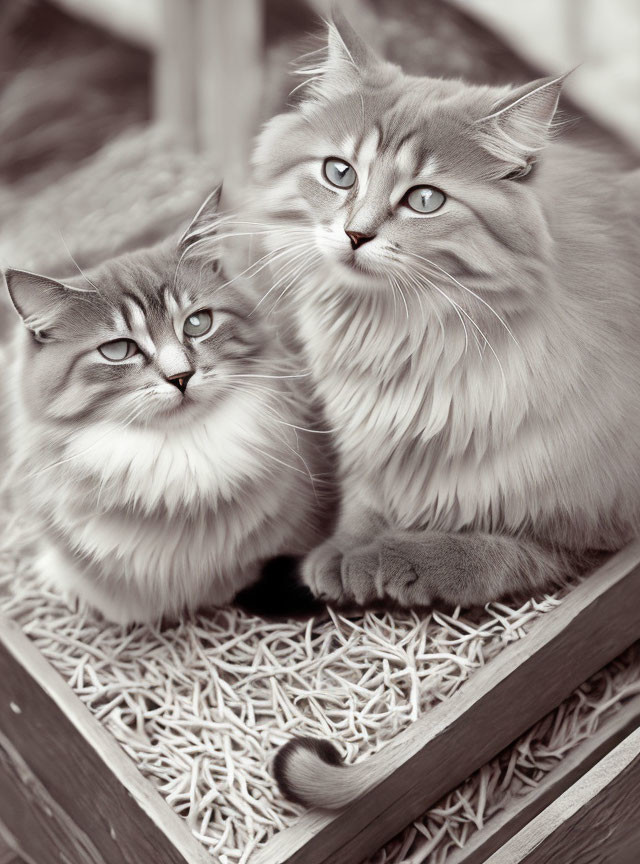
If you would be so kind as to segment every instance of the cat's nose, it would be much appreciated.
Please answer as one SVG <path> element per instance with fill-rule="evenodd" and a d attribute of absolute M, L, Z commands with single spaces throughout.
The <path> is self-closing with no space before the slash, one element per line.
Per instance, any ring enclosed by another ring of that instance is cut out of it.
<path fill-rule="evenodd" d="M 355 250 L 360 246 L 374 238 L 377 234 L 368 234 L 356 231 L 345 229 L 345 232 L 350 240 L 352 249 Z"/>
<path fill-rule="evenodd" d="M 167 381 L 173 384 L 183 393 L 185 392 L 187 386 L 188 380 L 192 377 L 193 373 L 192 371 L 186 371 L 178 374 L 167 377 Z"/>

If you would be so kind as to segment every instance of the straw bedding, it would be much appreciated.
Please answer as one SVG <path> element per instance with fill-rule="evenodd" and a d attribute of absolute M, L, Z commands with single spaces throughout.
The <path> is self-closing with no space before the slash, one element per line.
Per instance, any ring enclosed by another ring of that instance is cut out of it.
<path fill-rule="evenodd" d="M 59 597 L 37 584 L 29 568 L 29 552 L 21 543 L 21 526 L 15 522 L 5 530 L 0 548 L 0 607 L 20 625 L 98 719 L 115 735 L 131 758 L 222 864 L 249 861 L 254 850 L 295 819 L 300 810 L 281 799 L 267 766 L 276 748 L 295 733 L 332 738 L 349 760 L 364 759 L 434 705 L 447 698 L 511 640 L 525 638 L 533 622 L 561 603 L 563 592 L 519 605 L 492 604 L 476 616 L 433 612 L 425 617 L 371 613 L 347 619 L 332 611 L 321 619 L 266 621 L 230 607 L 163 630 L 141 627 L 124 630 L 100 621 L 85 609 L 69 610 Z M 139 242 L 155 240 L 187 218 L 215 177 L 207 162 L 171 147 L 155 132 L 128 136 L 108 146 L 93 161 L 20 206 L 0 195 L 0 210 L 13 215 L 0 242 L 0 260 L 60 275 L 73 268 L 64 244 L 84 266 Z M 444 861 L 448 849 L 463 842 L 514 795 L 522 795 L 570 749 L 596 729 L 602 718 L 640 689 L 640 657 L 633 650 L 593 678 L 551 715 L 372 858 L 373 864 L 400 864 Z"/>

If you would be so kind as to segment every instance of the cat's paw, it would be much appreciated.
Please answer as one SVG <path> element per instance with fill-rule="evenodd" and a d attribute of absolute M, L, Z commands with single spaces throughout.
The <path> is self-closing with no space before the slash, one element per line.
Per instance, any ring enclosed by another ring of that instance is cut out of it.
<path fill-rule="evenodd" d="M 349 550 L 343 557 L 341 565 L 341 576 L 344 594 L 351 602 L 363 607 L 376 603 L 384 596 L 379 579 L 380 569 L 380 552 L 377 543 L 369 543 Z"/>
<path fill-rule="evenodd" d="M 343 551 L 335 541 L 327 541 L 308 555 L 303 565 L 303 579 L 315 596 L 334 605 L 348 605 L 367 606 L 377 601 L 381 596 L 375 578 L 379 568 L 379 555 L 374 543 L 358 546 Z"/>
<path fill-rule="evenodd" d="M 437 591 L 437 555 L 432 557 L 427 549 L 412 543 L 403 543 L 393 532 L 382 536 L 367 546 L 352 551 L 348 557 L 349 582 L 353 595 L 358 598 L 357 602 L 363 604 L 386 598 L 392 601 L 399 606 L 408 608 L 430 606 Z"/>
<path fill-rule="evenodd" d="M 334 542 L 329 540 L 317 547 L 308 554 L 302 565 L 302 579 L 314 596 L 328 603 L 339 605 L 345 600 L 341 576 L 342 552 Z"/>

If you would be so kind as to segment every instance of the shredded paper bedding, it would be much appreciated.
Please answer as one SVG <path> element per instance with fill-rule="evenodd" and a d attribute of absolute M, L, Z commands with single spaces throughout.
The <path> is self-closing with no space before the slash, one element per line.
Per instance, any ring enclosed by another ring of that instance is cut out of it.
<path fill-rule="evenodd" d="M 97 718 L 110 730 L 139 768 L 222 864 L 250 861 L 252 853 L 302 812 L 282 798 L 268 769 L 277 748 L 295 733 L 330 738 L 350 761 L 367 758 L 434 705 L 448 698 L 511 640 L 525 638 L 532 623 L 563 602 L 560 594 L 512 606 L 495 602 L 476 615 L 366 613 L 349 619 L 330 609 L 325 617 L 306 620 L 265 620 L 230 607 L 162 629 L 142 625 L 125 629 L 104 622 L 87 609 L 69 609 L 61 598 L 38 582 L 30 570 L 28 556 L 16 554 L 14 544 L 5 543 L 0 562 L 0 608 L 17 622 Z M 445 862 L 448 849 L 461 844 L 514 796 L 522 795 L 627 698 L 640 691 L 638 653 L 630 652 L 594 677 L 559 708 L 371 858 L 372 863 Z"/>

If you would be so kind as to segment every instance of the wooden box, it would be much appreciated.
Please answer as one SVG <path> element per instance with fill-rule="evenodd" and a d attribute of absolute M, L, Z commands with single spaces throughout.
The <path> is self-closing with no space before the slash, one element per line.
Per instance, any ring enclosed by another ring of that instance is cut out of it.
<path fill-rule="evenodd" d="M 374 851 L 570 695 L 574 689 L 640 638 L 640 542 L 632 543 L 574 588 L 559 606 L 536 622 L 526 637 L 507 646 L 453 695 L 420 718 L 371 758 L 382 767 L 380 782 L 353 805 L 334 813 L 310 812 L 276 836 L 249 859 L 257 864 L 354 864 Z M 8 842 L 34 864 L 179 864 L 205 864 L 215 860 L 192 835 L 188 827 L 141 774 L 110 733 L 93 716 L 16 624 L 0 618 L 0 817 Z M 637 699 L 630 702 L 543 781 L 535 791 L 491 822 L 451 858 L 452 864 L 529 862 L 640 861 L 640 707 Z"/>

